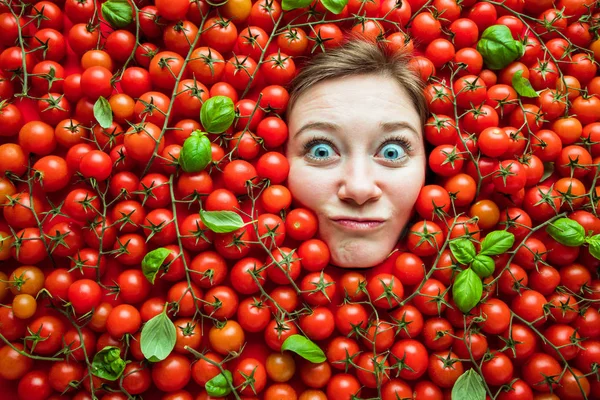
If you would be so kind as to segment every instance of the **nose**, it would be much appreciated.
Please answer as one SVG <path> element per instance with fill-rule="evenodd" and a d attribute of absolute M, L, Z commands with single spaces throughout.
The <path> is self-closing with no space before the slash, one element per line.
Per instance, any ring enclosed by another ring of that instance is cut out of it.
<path fill-rule="evenodd" d="M 353 158 L 346 160 L 342 172 L 341 183 L 338 192 L 338 197 L 343 201 L 356 203 L 358 205 L 362 205 L 370 201 L 374 201 L 380 198 L 382 194 L 382 190 L 377 182 L 378 178 L 374 170 L 373 160 L 363 158 Z"/>

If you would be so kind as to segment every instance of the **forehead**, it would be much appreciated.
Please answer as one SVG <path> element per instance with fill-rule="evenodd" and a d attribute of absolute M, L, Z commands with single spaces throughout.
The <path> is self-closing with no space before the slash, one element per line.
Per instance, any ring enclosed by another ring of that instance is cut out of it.
<path fill-rule="evenodd" d="M 357 75 L 332 79 L 320 82 L 308 89 L 299 96 L 288 115 L 289 130 L 292 135 L 308 122 L 314 120 L 332 122 L 342 125 L 354 126 L 377 124 L 388 121 L 405 121 L 413 125 L 415 130 L 420 131 L 420 117 L 406 90 L 394 78 L 378 75 Z"/>

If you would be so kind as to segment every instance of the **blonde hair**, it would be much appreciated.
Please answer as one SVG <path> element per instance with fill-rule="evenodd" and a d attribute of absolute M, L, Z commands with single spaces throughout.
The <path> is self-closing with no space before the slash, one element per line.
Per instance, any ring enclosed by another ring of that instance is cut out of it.
<path fill-rule="evenodd" d="M 335 78 L 367 74 L 375 74 L 393 78 L 401 87 L 405 89 L 420 116 L 421 126 L 426 123 L 428 112 L 427 102 L 424 93 L 425 84 L 420 77 L 407 66 L 412 55 L 410 51 L 394 50 L 390 49 L 385 42 L 372 40 L 358 34 L 350 34 L 343 44 L 324 53 L 319 54 L 307 61 L 297 75 L 292 81 L 289 88 L 290 97 L 287 109 L 287 116 L 301 95 L 319 82 Z"/>

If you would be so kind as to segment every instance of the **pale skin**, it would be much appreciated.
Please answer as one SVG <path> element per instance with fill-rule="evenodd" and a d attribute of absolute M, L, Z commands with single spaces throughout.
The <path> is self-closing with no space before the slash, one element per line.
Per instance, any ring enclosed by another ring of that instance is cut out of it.
<path fill-rule="evenodd" d="M 286 148 L 286 154 L 290 164 L 288 186 L 297 204 L 316 213 L 319 224 L 318 238 L 326 242 L 331 250 L 331 264 L 344 268 L 366 268 L 378 265 L 390 255 L 412 214 L 414 204 L 425 181 L 426 157 L 419 114 L 406 92 L 393 78 L 370 74 L 323 81 L 303 93 L 288 114 L 289 139 Z M 379 225 L 367 231 L 350 229 L 333 220 L 339 216 L 382 221 Z M 315 137 L 326 139 L 305 147 Z"/>

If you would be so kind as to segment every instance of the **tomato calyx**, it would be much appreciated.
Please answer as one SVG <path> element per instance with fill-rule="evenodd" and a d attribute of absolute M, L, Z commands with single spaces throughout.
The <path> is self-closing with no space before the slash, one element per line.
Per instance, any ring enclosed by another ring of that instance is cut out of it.
<path fill-rule="evenodd" d="M 142 182 L 140 182 L 140 187 L 141 185 L 142 189 L 137 191 L 132 192 L 132 194 L 142 195 L 143 197 L 141 204 L 144 205 L 148 199 L 148 198 L 157 199 L 156 193 L 155 195 L 152 191 L 158 187 L 159 186 L 154 186 L 154 181 L 153 181 L 150 186 L 148 186 Z"/>
<path fill-rule="evenodd" d="M 318 282 L 312 281 L 309 283 L 315 287 L 315 288 L 307 292 L 305 292 L 309 294 L 322 293 L 329 302 L 331 302 L 331 300 L 326 290 L 329 286 L 335 285 L 335 282 L 327 280 L 325 280 L 323 271 L 321 271 Z"/>
<path fill-rule="evenodd" d="M 49 93 L 44 97 L 39 99 L 39 100 L 48 104 L 48 105 L 45 109 L 45 111 L 47 111 L 55 109 L 61 111 L 66 111 L 60 104 L 63 98 L 64 98 L 64 94 L 62 94 L 58 97 L 54 97 L 54 93 Z"/>
<path fill-rule="evenodd" d="M 461 156 L 461 154 L 456 146 L 454 146 L 450 152 L 443 150 L 440 152 L 447 158 L 440 164 L 443 165 L 449 164 L 454 168 L 456 160 L 464 160 L 464 157 Z"/>
<path fill-rule="evenodd" d="M 27 281 L 28 279 L 25 272 L 22 273 L 22 274 L 18 276 L 14 276 L 13 280 L 1 280 L 0 282 L 4 282 L 10 284 L 10 286 L 20 292 L 22 287 Z"/>
<path fill-rule="evenodd" d="M 452 357 L 452 352 L 450 351 L 449 350 L 447 356 L 442 356 L 438 354 L 435 355 L 442 363 L 444 369 L 451 368 L 453 368 L 453 365 L 460 361 L 460 359 Z"/>
<path fill-rule="evenodd" d="M 183 336 L 192 336 L 196 333 L 194 331 L 197 325 L 198 324 L 193 323 L 188 321 L 185 326 L 178 326 L 178 327 L 181 331 Z"/>
<path fill-rule="evenodd" d="M 171 222 L 164 221 L 164 220 L 157 224 L 156 224 L 151 221 L 147 219 L 148 225 L 141 225 L 141 227 L 150 231 L 146 238 L 146 242 L 150 241 L 156 234 L 162 232 L 163 228 L 164 230 L 164 225 L 165 225 Z M 136 211 L 134 210 L 133 209 L 132 213 Z"/>
<path fill-rule="evenodd" d="M 439 232 L 437 231 L 429 232 L 428 229 L 426 222 L 423 226 L 423 232 L 411 232 L 412 234 L 417 236 L 420 238 L 415 247 L 418 247 L 425 242 L 432 246 L 435 246 L 436 244 L 435 236 L 439 234 Z"/>
<path fill-rule="evenodd" d="M 326 48 L 325 43 L 328 41 L 333 40 L 333 38 L 324 38 L 321 36 L 321 32 L 322 31 L 318 30 L 317 31 L 314 38 L 311 36 L 308 37 L 308 40 L 314 41 L 315 43 L 311 49 L 311 54 L 314 52 L 317 47 L 321 49 L 322 52 L 326 52 Z"/>
<path fill-rule="evenodd" d="M 152 96 L 149 103 L 141 98 L 136 101 L 141 103 L 144 107 L 140 113 L 140 115 L 146 115 L 150 116 L 154 115 L 154 112 L 157 111 L 164 116 L 166 115 L 159 107 L 154 104 L 154 99 Z M 134 131 L 129 133 L 130 134 L 139 133 L 145 130 L 144 129 L 145 124 L 142 120 L 142 122 L 135 124 L 130 124 L 131 129 Z M 167 62 L 171 59 L 175 58 L 170 58 L 161 58 L 159 61 L 159 65 L 163 68 L 165 67 L 170 68 Z M 163 62 L 163 64 L 160 63 Z"/>
<path fill-rule="evenodd" d="M 272 55 L 266 62 L 271 62 L 274 64 L 270 67 L 273 68 L 277 67 L 280 68 L 285 68 L 285 62 L 291 58 L 291 56 L 288 56 L 282 57 L 281 52 L 279 49 L 278 52 L 276 56 Z"/>
<path fill-rule="evenodd" d="M 36 347 L 39 342 L 42 342 L 48 339 L 48 337 L 42 337 L 41 334 L 43 329 L 43 325 L 41 326 L 40 326 L 36 332 L 32 332 L 30 328 L 28 326 L 27 330 L 29 334 L 23 338 L 23 341 L 27 349 L 28 346 L 29 350 L 32 354 L 34 352 Z M 28 342 L 31 342 L 30 348 L 28 345 Z"/>
<path fill-rule="evenodd" d="M 246 374 L 242 371 L 238 370 L 237 372 L 244 378 L 244 381 L 239 385 L 239 389 L 242 393 L 246 388 L 250 387 L 253 393 L 257 394 L 255 386 L 256 381 L 254 377 L 254 375 L 256 371 L 256 367 L 255 367 L 250 374 Z"/>
<path fill-rule="evenodd" d="M 71 235 L 72 231 L 67 231 L 63 233 L 62 233 L 58 230 L 56 230 L 54 235 L 49 234 L 45 234 L 46 237 L 49 241 L 50 246 L 49 247 L 50 253 L 53 253 L 59 246 L 63 246 L 66 248 L 70 247 L 69 246 L 65 240 L 67 236 Z"/>

